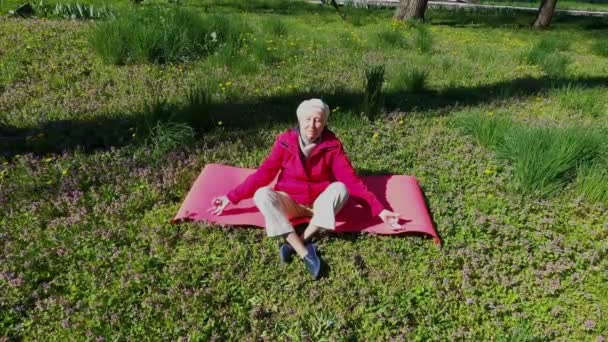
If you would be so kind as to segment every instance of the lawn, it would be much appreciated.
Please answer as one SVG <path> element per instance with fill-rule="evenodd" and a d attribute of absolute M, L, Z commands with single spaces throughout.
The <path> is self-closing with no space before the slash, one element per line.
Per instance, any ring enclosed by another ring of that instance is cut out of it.
<path fill-rule="evenodd" d="M 498 340 L 502 341 L 571 340 L 604 341 L 608 336 L 608 144 L 608 19 L 556 16 L 550 30 L 532 30 L 533 14 L 429 10 L 427 24 L 394 22 L 391 11 L 343 8 L 344 20 L 330 7 L 271 0 L 206 0 L 191 4 L 106 2 L 114 15 L 102 20 L 67 20 L 57 17 L 24 19 L 0 17 L 0 340 L 245 340 Z M 255 168 L 269 151 L 275 135 L 296 124 L 295 107 L 309 97 L 322 97 L 331 107 L 330 126 L 340 138 L 359 174 L 406 174 L 418 177 L 443 244 L 441 248 L 420 236 L 320 235 L 316 242 L 327 265 L 326 276 L 313 282 L 300 262 L 282 265 L 278 257 L 278 240 L 266 239 L 263 230 L 190 223 L 175 225 L 169 223 L 199 172 L 208 162 Z M 160 38 L 151 49 L 144 29 L 158 23 L 202 25 L 194 41 Z M 373 67 L 384 66 L 383 101 L 364 104 L 367 72 Z M 140 40 L 120 39 L 120 27 L 140 27 Z M 0 7 L 4 11 L 15 3 L 2 1 Z"/>
<path fill-rule="evenodd" d="M 561 0 L 557 2 L 556 8 L 559 10 L 581 10 L 605 12 L 608 11 L 608 2 L 602 0 L 590 1 L 566 0 Z M 480 0 L 479 4 L 497 5 L 506 6 L 539 8 L 540 2 L 536 1 L 520 0 Z"/>

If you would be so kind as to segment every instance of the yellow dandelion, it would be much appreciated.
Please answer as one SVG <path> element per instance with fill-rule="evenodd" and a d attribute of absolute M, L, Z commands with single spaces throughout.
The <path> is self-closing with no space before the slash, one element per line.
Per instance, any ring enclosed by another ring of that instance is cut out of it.
<path fill-rule="evenodd" d="M 44 161 L 44 162 L 48 162 L 47 163 L 53 160 L 53 158 L 51 157 L 47 157 L 49 158 L 45 158 Z"/>
<path fill-rule="evenodd" d="M 403 124 L 404 122 L 404 121 L 402 118 L 399 122 L 399 124 Z"/>
<path fill-rule="evenodd" d="M 218 121 L 217 125 L 218 124 L 220 126 L 224 125 L 223 124 L 223 122 L 222 121 Z"/>
<path fill-rule="evenodd" d="M 379 133 L 377 132 L 375 132 L 372 137 L 374 139 L 378 138 L 379 137 Z"/>

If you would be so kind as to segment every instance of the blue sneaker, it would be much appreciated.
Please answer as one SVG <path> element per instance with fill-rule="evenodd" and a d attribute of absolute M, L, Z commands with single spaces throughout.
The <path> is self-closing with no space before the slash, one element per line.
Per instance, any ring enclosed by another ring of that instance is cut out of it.
<path fill-rule="evenodd" d="M 308 270 L 311 274 L 315 280 L 319 278 L 321 270 L 321 261 L 317 254 L 317 248 L 312 242 L 306 245 L 308 253 L 303 259 L 303 263 L 304 262 Z"/>
<path fill-rule="evenodd" d="M 286 242 L 282 244 L 281 245 L 279 249 L 279 254 L 281 261 L 285 263 L 289 263 L 292 259 L 292 257 L 295 252 L 294 248 L 288 243 Z"/>

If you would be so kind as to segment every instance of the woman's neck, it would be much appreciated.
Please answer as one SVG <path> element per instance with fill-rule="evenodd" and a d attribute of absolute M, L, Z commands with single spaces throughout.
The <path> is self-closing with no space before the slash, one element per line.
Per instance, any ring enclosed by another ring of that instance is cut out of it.
<path fill-rule="evenodd" d="M 321 135 L 315 139 L 313 140 L 310 139 L 298 128 L 300 139 L 303 145 L 306 146 L 311 144 L 315 144 L 320 142 Z"/>

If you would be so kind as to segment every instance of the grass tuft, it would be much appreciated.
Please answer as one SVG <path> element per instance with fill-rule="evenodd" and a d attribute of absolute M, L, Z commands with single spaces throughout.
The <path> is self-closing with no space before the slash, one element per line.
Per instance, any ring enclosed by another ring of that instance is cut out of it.
<path fill-rule="evenodd" d="M 592 47 L 592 51 L 599 56 L 608 57 L 608 39 L 604 37 L 598 39 L 593 43 Z"/>
<path fill-rule="evenodd" d="M 94 49 L 102 58 L 105 62 L 115 64 L 143 63 L 147 62 L 161 64 L 165 63 L 182 62 L 200 57 L 216 51 L 222 45 L 228 43 L 238 45 L 245 26 L 229 17 L 211 16 L 201 16 L 196 12 L 179 8 L 175 10 L 164 10 L 157 8 L 146 8 L 128 12 L 123 16 L 99 24 L 93 31 L 90 41 Z"/>
<path fill-rule="evenodd" d="M 425 90 L 429 74 L 426 69 L 405 64 L 397 68 L 396 72 L 393 75 L 390 82 L 392 88 L 396 91 L 405 91 L 413 93 L 420 93 Z"/>
<path fill-rule="evenodd" d="M 568 48 L 568 44 L 562 40 L 555 36 L 550 36 L 542 39 L 531 48 L 523 54 L 523 58 L 527 63 L 537 65 L 549 76 L 564 76 L 571 61 L 568 57 L 561 52 Z"/>
<path fill-rule="evenodd" d="M 175 122 L 157 122 L 149 131 L 145 145 L 150 149 L 153 160 L 157 160 L 170 151 L 182 147 L 191 145 L 194 141 L 194 129 L 185 123 Z"/>
<path fill-rule="evenodd" d="M 363 102 L 362 107 L 362 111 L 370 121 L 375 120 L 380 112 L 383 110 L 384 102 L 384 97 L 382 91 L 382 87 L 384 82 L 385 72 L 385 67 L 382 65 L 377 65 L 375 66 L 371 66 L 365 70 L 365 80 Z"/>
<path fill-rule="evenodd" d="M 286 50 L 274 44 L 268 43 L 263 40 L 265 39 L 257 39 L 252 45 L 252 50 L 253 54 L 257 60 L 263 64 L 268 65 L 272 65 L 280 63 L 285 58 Z"/>
<path fill-rule="evenodd" d="M 278 37 L 282 37 L 287 36 L 289 31 L 288 28 L 287 24 L 282 20 L 278 18 L 274 17 L 266 21 L 266 30 L 271 34 Z"/>
<path fill-rule="evenodd" d="M 34 9 L 37 17 L 57 19 L 77 19 L 81 20 L 100 19 L 112 18 L 116 16 L 115 12 L 112 8 L 105 5 L 100 6 L 84 3 L 72 3 L 66 2 L 48 3 L 44 1 L 40 1 L 32 5 Z"/>
<path fill-rule="evenodd" d="M 456 125 L 462 129 L 466 133 L 474 137 L 478 144 L 485 147 L 497 148 L 504 141 L 504 137 L 513 125 L 512 121 L 503 117 L 492 115 L 494 114 L 484 114 L 477 112 L 468 113 L 458 116 L 456 120 Z"/>
<path fill-rule="evenodd" d="M 431 53 L 433 49 L 434 40 L 431 34 L 427 28 L 424 24 L 418 24 L 415 26 L 415 30 L 413 38 L 413 45 L 419 53 Z"/>
<path fill-rule="evenodd" d="M 603 95 L 607 89 L 603 88 L 593 89 L 584 88 L 580 86 L 576 86 L 568 83 L 567 85 L 553 89 L 550 93 L 550 97 L 555 98 L 560 107 L 580 115 L 596 117 L 600 117 L 608 112 L 608 104 Z"/>
<path fill-rule="evenodd" d="M 601 145 L 601 140 L 595 131 L 579 128 L 531 127 L 519 127 L 508 130 L 503 143 L 499 145 L 499 155 L 513 163 L 514 167 L 514 175 L 517 188 L 523 193 L 540 196 L 545 196 L 553 194 L 562 188 L 569 181 L 574 178 L 577 165 L 590 162 L 596 157 Z"/>
<path fill-rule="evenodd" d="M 480 145 L 497 150 L 500 157 L 509 161 L 513 164 L 515 186 L 517 190 L 524 194 L 542 197 L 554 194 L 577 176 L 577 167 L 584 165 L 596 165 L 602 156 L 607 154 L 601 130 L 573 127 L 527 127 L 500 116 L 494 116 L 493 113 L 484 114 L 475 112 L 464 114 L 458 117 L 455 122 L 464 132 L 474 137 Z M 589 183 L 602 178 L 587 177 Z"/>
<path fill-rule="evenodd" d="M 186 99 L 186 104 L 182 112 L 182 121 L 185 121 L 197 131 L 203 131 L 213 126 L 213 121 L 211 115 L 211 110 L 213 103 L 213 87 L 211 81 L 206 82 L 200 82 L 192 86 L 189 90 Z"/>
<path fill-rule="evenodd" d="M 376 33 L 375 38 L 376 43 L 380 47 L 393 48 L 407 48 L 407 41 L 403 34 L 399 31 L 394 29 L 386 28 Z"/>
<path fill-rule="evenodd" d="M 343 7 L 342 12 L 344 14 L 345 18 L 344 18 L 346 22 L 355 27 L 361 27 L 367 25 L 370 21 L 370 17 L 368 9 L 363 8 L 347 7 Z"/>
<path fill-rule="evenodd" d="M 580 167 L 577 169 L 576 188 L 577 192 L 589 201 L 602 203 L 608 206 L 608 173 L 606 165 L 585 165 Z"/>

